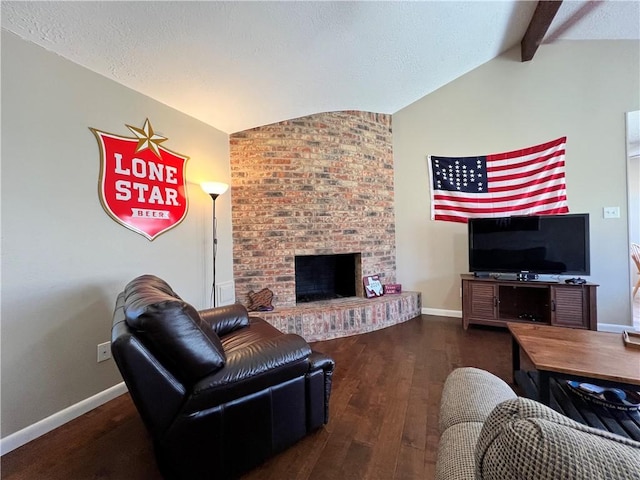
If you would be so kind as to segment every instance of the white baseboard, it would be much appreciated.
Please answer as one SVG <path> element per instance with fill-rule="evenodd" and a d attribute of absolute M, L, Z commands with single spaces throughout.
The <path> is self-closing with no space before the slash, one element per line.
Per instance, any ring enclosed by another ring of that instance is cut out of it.
<path fill-rule="evenodd" d="M 427 315 L 445 316 L 447 317 L 462 318 L 462 312 L 454 310 L 448 310 L 428 308 L 422 308 L 421 313 Z M 617 333 L 621 333 L 625 330 L 633 330 L 633 326 L 627 325 L 598 323 L 597 328 L 598 331 Z"/>
<path fill-rule="evenodd" d="M 455 310 L 448 310 L 428 308 L 422 308 L 421 313 L 427 315 L 445 316 L 447 317 L 462 318 L 462 312 Z"/>
<path fill-rule="evenodd" d="M 3 455 L 57 428 L 74 419 L 111 400 L 122 394 L 128 392 L 124 382 L 122 382 L 99 393 L 66 408 L 48 417 L 10 435 L 4 438 L 0 439 L 0 455 Z"/>

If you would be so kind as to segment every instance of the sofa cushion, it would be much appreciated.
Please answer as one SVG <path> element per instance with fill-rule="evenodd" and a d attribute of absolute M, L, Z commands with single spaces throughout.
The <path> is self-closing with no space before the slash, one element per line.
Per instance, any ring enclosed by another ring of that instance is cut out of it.
<path fill-rule="evenodd" d="M 505 400 L 515 398 L 516 395 L 506 382 L 489 372 L 474 367 L 463 367 L 455 370 L 448 376 L 445 382 L 442 395 L 439 422 L 441 433 L 453 425 L 464 422 L 484 422 L 495 406 Z"/>
<path fill-rule="evenodd" d="M 523 398 L 504 401 L 494 409 L 485 422 L 475 450 L 477 479 L 523 480 L 536 480 L 555 479 L 584 480 L 598 479 L 625 480 L 637 479 L 640 471 L 640 443 L 600 430 L 580 424 L 535 401 Z"/>
<path fill-rule="evenodd" d="M 172 373 L 185 382 L 192 383 L 221 368 L 225 363 L 226 357 L 219 337 L 207 322 L 203 321 L 195 308 L 180 299 L 164 281 L 152 275 L 145 275 L 135 279 L 126 286 L 124 292 L 125 297 L 124 310 L 126 321 L 130 328 L 135 329 L 146 346 Z"/>
<path fill-rule="evenodd" d="M 469 480 L 474 478 L 475 472 L 475 459 L 474 454 L 475 446 L 480 435 L 483 425 L 481 422 L 468 422 L 453 425 L 447 429 L 441 434 L 438 447 L 438 451 L 436 467 L 436 479 L 457 480 Z"/>
<path fill-rule="evenodd" d="M 255 394 L 273 385 L 287 382 L 304 376 L 309 373 L 309 363 L 308 358 L 312 352 L 308 343 L 300 336 L 293 334 L 281 334 L 275 337 L 251 340 L 246 344 L 227 351 L 227 360 L 225 368 L 202 379 L 194 385 L 190 399 L 183 409 L 188 413 L 192 413 L 201 409 L 224 403 L 234 399 Z"/>

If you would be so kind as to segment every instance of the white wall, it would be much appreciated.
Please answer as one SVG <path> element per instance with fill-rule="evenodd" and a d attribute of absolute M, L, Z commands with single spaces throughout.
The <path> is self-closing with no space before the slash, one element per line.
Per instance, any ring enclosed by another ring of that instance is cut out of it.
<path fill-rule="evenodd" d="M 164 277 L 183 298 L 198 307 L 208 306 L 211 281 L 211 198 L 199 189 L 199 182 L 209 180 L 230 182 L 228 135 L 3 31 L 2 36 L 2 175 L 1 326 L 2 438 L 122 381 L 113 360 L 96 364 L 96 344 L 110 340 L 112 313 L 116 295 L 130 279 L 149 272 Z M 98 197 L 99 147 L 90 127 L 125 136 L 132 136 L 124 124 L 142 127 L 147 116 L 156 132 L 169 138 L 162 146 L 190 157 L 186 169 L 189 210 L 182 224 L 150 241 L 114 222 L 103 210 Z M 216 274 L 218 282 L 232 282 L 230 192 L 217 199 L 219 248 Z"/>
<path fill-rule="evenodd" d="M 567 135 L 566 178 L 569 209 L 575 213 L 588 212 L 591 218 L 591 281 L 598 283 L 598 323 L 630 325 L 626 180 L 625 113 L 640 107 L 640 43 L 632 41 L 584 41 L 579 42 L 562 42 L 541 46 L 531 62 L 521 63 L 519 49 L 515 48 L 396 113 L 393 117 L 396 202 L 397 278 L 405 289 L 422 291 L 423 307 L 439 310 L 460 311 L 461 307 L 459 274 L 468 271 L 466 225 L 431 221 L 430 216 L 430 188 L 428 180 L 427 155 L 471 156 L 503 152 L 527 147 Z M 621 219 L 603 219 L 602 210 L 606 206 L 620 206 Z"/>

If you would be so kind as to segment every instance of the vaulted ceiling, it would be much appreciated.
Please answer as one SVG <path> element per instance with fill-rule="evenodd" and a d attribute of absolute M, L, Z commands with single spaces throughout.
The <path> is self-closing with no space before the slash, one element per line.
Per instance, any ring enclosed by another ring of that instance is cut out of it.
<path fill-rule="evenodd" d="M 353 109 L 391 114 L 521 43 L 538 2 L 506 0 L 502 1 L 416 1 L 376 2 L 372 1 L 224 2 L 159 2 L 21 2 L 1 1 L 2 28 L 228 133 L 318 112 Z M 640 1 L 563 1 L 542 43 L 570 40 L 640 39 Z"/>

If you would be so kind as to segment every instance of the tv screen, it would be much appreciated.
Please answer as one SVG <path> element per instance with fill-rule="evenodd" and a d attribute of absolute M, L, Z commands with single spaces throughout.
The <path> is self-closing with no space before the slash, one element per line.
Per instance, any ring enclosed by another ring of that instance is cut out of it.
<path fill-rule="evenodd" d="M 469 252 L 469 272 L 502 273 L 521 273 L 590 275 L 589 214 L 566 214 L 562 215 L 521 216 L 494 218 L 476 218 L 468 220 Z"/>

